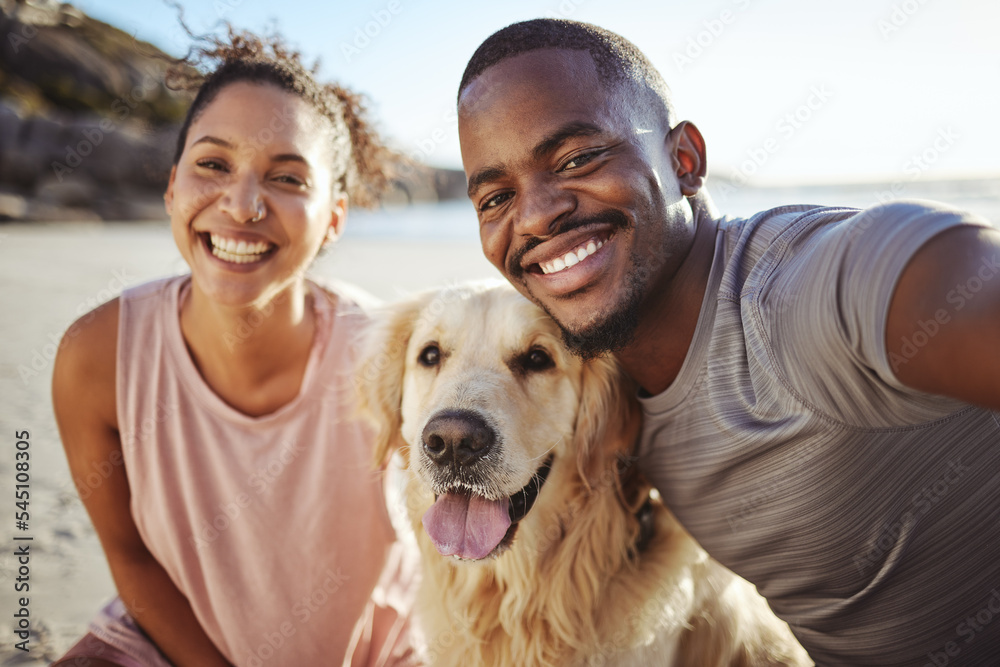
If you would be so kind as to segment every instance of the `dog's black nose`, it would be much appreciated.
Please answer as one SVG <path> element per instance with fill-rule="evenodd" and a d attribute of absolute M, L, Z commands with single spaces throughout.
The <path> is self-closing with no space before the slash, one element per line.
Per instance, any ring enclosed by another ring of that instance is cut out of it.
<path fill-rule="evenodd" d="M 423 447 L 429 458 L 436 463 L 441 464 L 452 462 L 461 465 L 469 465 L 479 460 L 494 446 L 496 439 L 495 431 L 478 415 L 469 410 L 443 411 L 435 416 L 426 424 L 422 434 Z"/>

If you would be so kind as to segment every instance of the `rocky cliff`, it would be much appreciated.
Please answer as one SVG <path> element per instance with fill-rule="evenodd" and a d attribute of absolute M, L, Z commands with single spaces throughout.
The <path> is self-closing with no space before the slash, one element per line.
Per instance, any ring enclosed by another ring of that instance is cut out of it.
<path fill-rule="evenodd" d="M 0 220 L 163 219 L 162 193 L 166 183 L 178 128 L 189 102 L 188 96 L 169 90 L 163 82 L 169 57 L 154 46 L 87 16 L 71 5 L 40 0 L 0 0 Z M 435 200 L 461 195 L 465 177 L 459 172 L 419 166 L 407 170 L 392 199 L 398 202 Z"/>

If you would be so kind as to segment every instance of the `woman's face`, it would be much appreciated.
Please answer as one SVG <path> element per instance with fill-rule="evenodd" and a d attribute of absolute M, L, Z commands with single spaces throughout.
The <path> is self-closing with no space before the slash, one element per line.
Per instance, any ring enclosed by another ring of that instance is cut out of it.
<path fill-rule="evenodd" d="M 172 171 L 165 199 L 175 242 L 192 271 L 194 286 L 216 303 L 232 306 L 264 305 L 301 279 L 325 239 L 337 236 L 345 216 L 346 199 L 334 193 L 327 135 L 331 131 L 327 120 L 303 100 L 272 85 L 238 82 L 225 86 L 191 124 L 180 159 Z"/>

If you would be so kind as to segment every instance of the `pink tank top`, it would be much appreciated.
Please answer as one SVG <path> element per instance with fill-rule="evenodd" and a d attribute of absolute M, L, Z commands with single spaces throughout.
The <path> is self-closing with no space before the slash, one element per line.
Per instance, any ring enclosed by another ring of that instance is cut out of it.
<path fill-rule="evenodd" d="M 364 425 L 351 417 L 351 346 L 367 317 L 355 303 L 310 283 L 317 322 L 315 339 L 298 397 L 272 414 L 250 417 L 225 404 L 203 380 L 188 353 L 180 330 L 179 307 L 190 287 L 190 276 L 178 276 L 134 287 L 121 296 L 117 359 L 117 410 L 125 464 L 131 491 L 131 512 L 144 542 L 191 604 L 202 627 L 230 662 L 239 666 L 341 664 L 386 664 L 405 650 L 406 609 L 386 612 L 385 588 L 399 587 L 389 570 L 399 565 L 393 528 L 385 507 L 381 475 L 371 469 L 371 435 Z M 231 338 L 238 345 L 239 330 Z"/>

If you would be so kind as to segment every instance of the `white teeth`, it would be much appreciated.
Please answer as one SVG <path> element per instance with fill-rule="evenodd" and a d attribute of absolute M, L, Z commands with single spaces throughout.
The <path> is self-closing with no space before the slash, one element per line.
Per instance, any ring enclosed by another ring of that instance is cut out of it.
<path fill-rule="evenodd" d="M 264 241 L 248 243 L 244 240 L 236 240 L 223 237 L 213 233 L 210 236 L 213 255 L 228 262 L 239 263 L 246 263 L 260 260 L 262 254 L 270 250 L 274 245 Z"/>
<path fill-rule="evenodd" d="M 544 275 L 558 272 L 575 265 L 593 254 L 604 245 L 604 241 L 599 241 L 589 240 L 587 243 L 567 253 L 564 256 L 545 262 L 538 263 Z"/>

